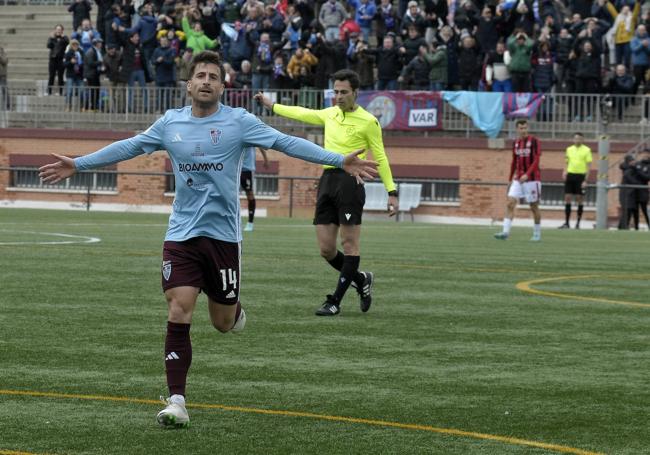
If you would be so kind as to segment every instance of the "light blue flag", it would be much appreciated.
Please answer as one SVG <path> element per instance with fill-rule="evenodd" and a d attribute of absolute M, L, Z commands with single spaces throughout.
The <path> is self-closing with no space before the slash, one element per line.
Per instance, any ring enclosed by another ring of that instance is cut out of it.
<path fill-rule="evenodd" d="M 462 112 L 471 118 L 475 126 L 485 133 L 488 137 L 493 138 L 499 134 L 505 119 L 503 112 L 503 93 L 499 92 L 446 91 L 443 91 L 443 100 L 451 104 L 456 109 Z"/>

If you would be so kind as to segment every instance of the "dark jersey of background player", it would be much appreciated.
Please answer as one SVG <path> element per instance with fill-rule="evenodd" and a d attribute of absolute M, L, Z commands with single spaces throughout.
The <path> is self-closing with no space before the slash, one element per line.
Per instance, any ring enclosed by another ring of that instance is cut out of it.
<path fill-rule="evenodd" d="M 509 180 L 511 180 L 515 177 L 518 181 L 525 174 L 528 181 L 540 181 L 540 162 L 541 150 L 538 139 L 532 135 L 528 135 L 527 137 L 515 139 L 513 143 L 511 168 Z"/>

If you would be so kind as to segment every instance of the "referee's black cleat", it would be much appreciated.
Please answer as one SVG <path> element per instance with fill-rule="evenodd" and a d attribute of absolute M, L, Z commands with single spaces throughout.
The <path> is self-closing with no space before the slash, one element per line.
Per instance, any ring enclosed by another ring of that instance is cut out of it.
<path fill-rule="evenodd" d="M 332 316 L 336 315 L 340 313 L 340 309 L 338 304 L 336 304 L 332 296 L 333 295 L 327 295 L 326 301 L 324 303 L 315 313 L 318 316 Z"/>
<path fill-rule="evenodd" d="M 565 223 L 560 226 L 559 225 L 559 229 L 570 229 L 570 225 L 567 223 Z"/>
<path fill-rule="evenodd" d="M 372 289 L 374 282 L 374 276 L 372 272 L 359 272 L 364 275 L 365 279 L 361 288 L 357 287 L 357 291 L 360 297 L 360 308 L 362 312 L 367 312 L 371 306 L 372 300 Z"/>

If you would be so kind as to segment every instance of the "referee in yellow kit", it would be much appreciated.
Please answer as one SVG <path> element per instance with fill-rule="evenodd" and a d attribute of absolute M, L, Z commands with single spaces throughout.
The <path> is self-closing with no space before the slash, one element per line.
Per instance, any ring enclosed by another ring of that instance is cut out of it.
<path fill-rule="evenodd" d="M 360 257 L 360 232 L 365 194 L 363 184 L 354 177 L 337 169 L 326 166 L 320 179 L 314 221 L 321 256 L 340 273 L 336 288 L 315 313 L 320 316 L 333 316 L 339 314 L 341 300 L 352 283 L 359 293 L 361 311 L 367 312 L 372 302 L 373 273 L 359 271 Z M 324 146 L 327 150 L 344 154 L 361 149 L 370 150 L 377 165 L 379 175 L 389 195 L 387 209 L 390 217 L 395 214 L 398 206 L 398 196 L 383 144 L 381 128 L 376 118 L 356 103 L 360 83 L 358 74 L 348 69 L 333 73 L 335 106 L 320 110 L 314 110 L 296 106 L 289 106 L 273 103 L 261 93 L 255 94 L 255 99 L 276 114 L 306 123 L 324 126 Z M 337 249 L 337 238 L 340 230 L 343 253 Z"/>
<path fill-rule="evenodd" d="M 584 207 L 583 203 L 584 199 L 585 190 L 592 160 L 592 152 L 590 148 L 583 143 L 584 138 L 582 133 L 578 132 L 574 134 L 574 144 L 570 146 L 566 149 L 566 165 L 563 171 L 563 178 L 565 182 L 565 222 L 559 229 L 566 229 L 570 228 L 571 206 L 573 196 L 578 205 L 577 212 L 577 219 L 575 228 L 579 230 Z"/>

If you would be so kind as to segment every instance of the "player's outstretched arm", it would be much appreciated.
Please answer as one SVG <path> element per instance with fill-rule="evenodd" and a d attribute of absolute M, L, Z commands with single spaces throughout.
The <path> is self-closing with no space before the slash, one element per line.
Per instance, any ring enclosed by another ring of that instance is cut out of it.
<path fill-rule="evenodd" d="M 55 184 L 73 175 L 76 171 L 76 167 L 72 158 L 56 154 L 52 154 L 58 161 L 43 166 L 39 168 L 39 177 L 44 183 Z"/>
<path fill-rule="evenodd" d="M 376 162 L 362 159 L 358 156 L 365 151 L 361 149 L 345 155 L 345 156 L 341 167 L 348 173 L 356 177 L 358 183 L 362 184 L 364 179 L 368 180 L 373 179 L 378 175 Z"/>
<path fill-rule="evenodd" d="M 283 117 L 306 123 L 317 125 L 324 125 L 325 119 L 325 115 L 322 110 L 316 110 L 298 106 L 288 106 L 277 103 L 273 103 L 268 97 L 264 96 L 262 92 L 258 92 L 253 98 L 271 112 L 272 112 Z"/>

